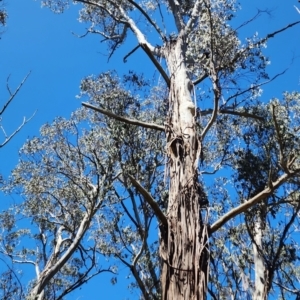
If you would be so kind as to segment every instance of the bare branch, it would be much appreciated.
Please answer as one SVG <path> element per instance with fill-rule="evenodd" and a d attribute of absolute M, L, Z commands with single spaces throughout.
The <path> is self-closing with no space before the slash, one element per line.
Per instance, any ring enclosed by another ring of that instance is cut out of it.
<path fill-rule="evenodd" d="M 274 182 L 272 182 L 271 186 L 266 187 L 262 192 L 258 193 L 258 194 L 247 201 L 241 204 L 227 213 L 209 227 L 209 234 L 213 233 L 223 226 L 223 225 L 236 216 L 242 213 L 247 211 L 250 208 L 259 202 L 265 199 L 269 196 L 278 188 L 284 183 L 291 177 L 291 174 L 284 173 L 278 180 Z"/>
<path fill-rule="evenodd" d="M 168 225 L 167 219 L 159 207 L 157 203 L 148 192 L 148 191 L 145 190 L 137 180 L 129 174 L 126 175 L 130 178 L 130 179 L 132 183 L 136 188 L 142 195 L 147 202 L 153 210 L 156 216 L 160 222 L 161 223 L 165 226 L 167 227 Z"/>
<path fill-rule="evenodd" d="M 249 113 L 241 111 L 236 111 L 225 109 L 221 109 L 217 112 L 220 114 L 227 114 L 234 115 L 247 118 L 251 118 L 256 119 L 262 121 L 264 120 L 264 118 L 256 115 L 254 114 Z M 208 109 L 200 112 L 201 116 L 203 116 L 211 114 L 213 111 L 213 109 Z"/>
<path fill-rule="evenodd" d="M 227 102 L 232 99 L 240 96 L 250 91 L 267 84 L 273 81 L 278 77 L 284 74 L 285 74 L 288 69 L 286 69 L 281 72 L 277 74 L 270 79 L 261 83 L 251 86 L 248 88 L 244 90 L 229 97 L 225 102 L 225 103 L 229 103 Z"/>
<path fill-rule="evenodd" d="M 162 39 L 162 40 L 166 42 L 166 37 L 163 32 L 162 32 L 158 26 L 149 16 L 141 6 L 134 1 L 132 0 L 128 0 L 129 4 L 130 3 L 138 9 L 144 16 L 148 21 L 155 29 L 158 33 Z"/>
<path fill-rule="evenodd" d="M 262 13 L 268 12 L 266 11 L 260 10 L 258 9 L 255 15 L 251 18 L 247 20 L 237 27 L 236 26 L 235 31 L 237 31 L 243 27 L 247 25 L 257 19 L 261 14 Z"/>
<path fill-rule="evenodd" d="M 119 6 L 111 1 L 108 1 L 118 9 L 118 10 L 123 19 L 116 18 L 116 16 L 101 4 L 86 0 L 79 0 L 76 2 L 80 2 L 86 4 L 92 5 L 100 8 L 107 12 L 115 21 L 126 24 L 128 25 L 136 37 L 140 45 L 146 53 L 157 69 L 159 71 L 169 87 L 170 81 L 167 75 L 159 63 L 155 58 L 153 54 L 160 56 L 162 56 L 162 53 L 158 47 L 155 47 L 150 44 L 146 39 L 144 35 L 133 20 L 133 19 L 128 16 L 120 4 Z"/>
<path fill-rule="evenodd" d="M 115 21 L 120 23 L 127 24 L 127 21 L 125 20 L 120 19 L 116 17 L 116 15 L 104 6 L 99 3 L 96 3 L 92 1 L 84 0 L 76 0 L 76 2 L 78 2 L 90 5 L 95 6 L 103 10 Z"/>
<path fill-rule="evenodd" d="M 295 8 L 300 15 L 300 10 L 294 5 Z"/>
<path fill-rule="evenodd" d="M 232 63 L 236 62 L 244 53 L 252 48 L 254 48 L 261 45 L 267 41 L 269 39 L 274 37 L 278 34 L 282 32 L 283 32 L 289 28 L 290 28 L 300 23 L 300 21 L 299 21 L 292 23 L 278 30 L 273 32 L 274 33 L 266 34 L 268 35 L 264 38 L 263 38 L 257 42 L 253 44 L 252 44 L 245 48 L 238 51 L 235 57 L 232 61 Z"/>
<path fill-rule="evenodd" d="M 296 22 L 291 23 L 284 27 L 278 30 L 273 32 L 273 33 L 268 34 L 263 40 L 263 42 L 269 39 L 269 38 L 273 38 L 274 37 L 278 34 L 285 31 L 286 30 L 290 28 L 295 26 L 296 25 L 300 23 L 300 21 L 296 21 Z"/>
<path fill-rule="evenodd" d="M 201 76 L 196 79 L 193 83 L 194 86 L 198 85 L 200 83 L 208 77 L 208 76 L 209 75 L 205 74 Z"/>
<path fill-rule="evenodd" d="M 203 141 L 206 135 L 211 127 L 214 123 L 217 117 L 219 108 L 219 102 L 221 95 L 221 89 L 217 69 L 216 71 L 216 66 L 215 64 L 213 55 L 211 55 L 209 61 L 210 59 L 210 75 L 212 83 L 214 96 L 214 106 L 212 115 L 209 121 L 206 126 L 203 130 L 201 134 L 201 141 Z M 212 39 L 213 41 L 212 32 L 213 24 L 211 12 L 209 9 L 209 4 L 207 4 L 205 0 L 204 2 L 207 7 L 210 23 L 210 37 L 211 49 L 213 49 L 213 44 Z"/>
<path fill-rule="evenodd" d="M 26 124 L 35 116 L 36 112 L 36 110 L 33 115 L 28 119 L 25 118 L 25 116 L 22 123 L 10 136 L 6 136 L 6 134 L 3 127 L 1 125 L 0 127 L 2 130 L 5 136 L 5 140 L 4 142 L 0 144 L 0 148 L 1 148 L 7 144 L 23 127 Z"/>
<path fill-rule="evenodd" d="M 82 105 L 88 108 L 90 108 L 96 111 L 115 119 L 125 123 L 140 126 L 146 128 L 154 129 L 156 130 L 163 131 L 165 130 L 164 126 L 158 125 L 153 123 L 149 123 L 133 119 L 131 119 L 117 115 L 107 110 L 102 109 L 98 107 L 96 107 L 88 103 L 84 102 L 83 101 Z"/>
<path fill-rule="evenodd" d="M 168 87 L 170 86 L 170 80 L 168 76 L 160 64 L 156 59 L 153 54 L 153 51 L 149 48 L 148 44 L 139 43 L 148 56 L 153 63 L 164 79 Z"/>
<path fill-rule="evenodd" d="M 132 50 L 125 56 L 124 55 L 123 62 L 126 63 L 127 62 L 127 58 L 137 50 L 140 46 L 139 44 L 138 46 L 137 46 Z"/>
<path fill-rule="evenodd" d="M 151 50 L 149 49 L 147 44 L 143 45 L 144 44 L 140 44 L 137 46 L 126 55 L 123 59 L 124 63 L 128 62 L 127 61 L 127 58 L 132 54 L 140 47 L 142 47 L 142 48 L 146 53 L 157 69 L 160 73 L 164 79 L 168 87 L 170 86 L 170 80 L 168 76 L 160 64 L 155 58 Z"/>
<path fill-rule="evenodd" d="M 207 133 L 215 121 L 217 117 L 219 108 L 219 101 L 221 94 L 221 90 L 219 84 L 218 78 L 217 77 L 217 73 L 216 73 L 214 68 L 213 67 L 212 76 L 212 81 L 215 98 L 214 96 L 214 107 L 211 118 L 210 119 L 206 126 L 203 130 L 201 134 L 201 140 L 203 141 Z"/>
<path fill-rule="evenodd" d="M 174 16 L 175 24 L 178 32 L 180 32 L 183 27 L 184 29 L 184 22 L 180 12 L 180 7 L 178 1 L 174 0 L 168 0 L 169 6 L 171 8 L 173 16 Z"/>
<path fill-rule="evenodd" d="M 29 72 L 22 81 L 13 93 L 11 91 L 8 85 L 9 78 L 8 76 L 7 83 L 7 89 L 10 95 L 10 97 L 6 103 L 4 105 L 1 111 L 0 110 L 0 114 L 1 116 L 12 101 L 19 91 L 23 85 L 25 83 L 31 72 Z"/>

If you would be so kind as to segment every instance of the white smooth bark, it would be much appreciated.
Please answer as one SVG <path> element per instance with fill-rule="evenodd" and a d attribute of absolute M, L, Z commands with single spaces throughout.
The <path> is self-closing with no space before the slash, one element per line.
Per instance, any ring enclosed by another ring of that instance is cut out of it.
<path fill-rule="evenodd" d="M 253 300 L 266 300 L 267 292 L 266 294 L 267 280 L 267 276 L 263 258 L 261 254 L 262 248 L 263 225 L 263 221 L 261 217 L 262 216 L 259 216 L 254 225 L 253 240 L 254 238 L 253 247 L 254 262 L 255 276 L 255 282 Z"/>

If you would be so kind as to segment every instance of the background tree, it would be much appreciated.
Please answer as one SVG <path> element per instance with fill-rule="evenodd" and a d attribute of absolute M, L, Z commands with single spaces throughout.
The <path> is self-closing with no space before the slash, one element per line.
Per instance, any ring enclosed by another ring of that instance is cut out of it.
<path fill-rule="evenodd" d="M 29 261 L 27 251 L 22 258 L 15 241 L 10 244 L 10 236 L 20 238 L 25 232 L 16 233 L 14 227 L 4 242 L 3 253 L 11 257 L 14 262 L 31 263 L 40 269 L 28 295 L 37 299 L 62 297 L 74 282 L 81 282 L 79 277 L 61 274 L 61 269 L 77 257 L 75 251 L 93 242 L 92 250 L 115 257 L 128 267 L 145 299 L 205 299 L 207 290 L 213 299 L 239 298 L 249 294 L 256 299 L 265 299 L 270 292 L 299 294 L 293 280 L 297 275 L 297 254 L 298 249 L 291 236 L 298 212 L 297 197 L 299 165 L 298 122 L 299 93 L 285 94 L 283 101 L 273 100 L 268 104 L 260 102 L 260 87 L 276 78 L 269 78 L 265 70 L 268 63 L 261 50 L 269 39 L 300 22 L 295 22 L 262 38 L 255 35 L 243 44 L 238 38 L 238 31 L 229 26 L 237 8 L 232 1 L 205 1 L 149 3 L 79 0 L 83 5 L 81 20 L 91 23 L 88 32 L 99 34 L 107 41 L 111 55 L 123 43 L 131 31 L 139 43 L 125 58 L 129 58 L 138 48 L 142 48 L 158 70 L 165 84 L 146 96 L 147 86 L 135 73 L 127 77 L 127 83 L 134 83 L 138 89 L 146 89 L 134 98 L 106 73 L 97 78 L 88 78 L 82 82 L 82 91 L 88 95 L 91 102 L 83 104 L 101 113 L 102 117 L 95 116 L 89 120 L 93 130 L 87 131 L 88 124 L 82 125 L 83 135 L 98 135 L 90 144 L 84 144 L 73 126 L 75 116 L 70 122 L 63 120 L 43 129 L 43 137 L 29 142 L 24 148 L 24 159 L 14 173 L 13 187 L 21 186 L 26 199 L 20 213 L 26 214 L 26 205 L 33 206 L 27 215 L 31 218 L 42 215 L 47 207 L 65 209 L 75 202 L 75 214 L 56 211 L 46 216 L 47 224 L 56 224 L 47 228 L 50 242 L 39 242 L 48 246 L 44 259 L 39 258 L 40 249 L 32 253 L 34 259 Z M 151 245 L 149 233 L 154 215 L 160 225 L 159 260 L 156 247 Z M 44 1 L 54 11 L 63 11 L 69 2 Z M 150 26 L 157 35 L 157 46 L 153 46 L 145 34 Z M 164 27 L 172 21 L 176 31 L 165 34 Z M 48 164 L 55 173 L 47 175 L 53 183 L 44 182 Z M 36 213 L 37 203 L 34 198 L 45 203 L 43 211 Z M 26 161 L 37 155 L 36 166 L 33 170 Z M 54 292 L 56 282 L 63 282 L 59 297 Z M 213 187 L 205 177 L 212 173 L 216 179 Z M 55 140 L 64 141 L 59 150 L 52 148 Z M 166 91 L 169 98 L 156 96 L 161 89 Z M 141 98 L 151 99 L 146 107 L 141 105 Z M 62 138 L 66 132 L 75 133 L 75 137 Z M 84 240 L 90 227 L 92 239 Z M 227 168 L 227 179 L 222 175 L 221 168 Z M 164 144 L 161 135 L 163 130 L 167 136 Z M 145 23 L 137 22 L 140 16 L 144 19 Z M 9 231 L 4 222 L 4 234 Z M 157 22 L 151 16 L 159 16 Z M 209 274 L 209 262 L 213 268 Z M 57 205 L 62 198 L 65 203 Z M 154 102 L 159 97 L 160 105 Z M 241 221 L 234 218 L 241 215 Z M 97 230 L 92 226 L 100 224 Z M 50 192 L 50 198 L 44 198 Z"/>

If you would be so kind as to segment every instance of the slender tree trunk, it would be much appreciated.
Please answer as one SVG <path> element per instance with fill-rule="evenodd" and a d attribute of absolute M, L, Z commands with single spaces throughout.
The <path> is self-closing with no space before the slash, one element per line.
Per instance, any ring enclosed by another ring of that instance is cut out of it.
<path fill-rule="evenodd" d="M 178 37 L 176 41 L 170 43 L 166 49 L 166 59 L 170 74 L 169 115 L 167 130 L 167 147 L 169 162 L 169 174 L 170 178 L 169 197 L 167 216 L 168 220 L 168 228 L 161 227 L 161 246 L 160 250 L 162 261 L 162 300 L 194 300 L 205 299 L 208 271 L 208 251 L 206 226 L 201 218 L 201 204 L 205 196 L 197 176 L 198 159 L 201 145 L 197 136 L 195 120 L 195 107 L 191 95 L 193 86 L 188 74 L 184 60 L 185 47 L 182 38 Z"/>
<path fill-rule="evenodd" d="M 267 293 L 268 281 L 267 283 L 268 277 L 266 271 L 266 269 L 262 255 L 262 239 L 263 233 L 265 226 L 265 217 L 262 213 L 260 210 L 254 224 L 253 237 L 253 248 L 254 260 L 255 278 L 255 282 L 253 300 L 267 300 L 268 291 Z M 262 206 L 261 210 L 264 208 Z"/>

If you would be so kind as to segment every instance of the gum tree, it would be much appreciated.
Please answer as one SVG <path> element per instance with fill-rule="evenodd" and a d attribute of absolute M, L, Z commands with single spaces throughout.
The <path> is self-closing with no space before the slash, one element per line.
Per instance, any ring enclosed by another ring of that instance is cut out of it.
<path fill-rule="evenodd" d="M 116 257 L 130 269 L 145 299 L 206 299 L 207 290 L 213 299 L 242 297 L 248 293 L 255 299 L 265 299 L 272 289 L 278 289 L 283 296 L 285 292 L 297 294 L 299 289 L 290 282 L 299 274 L 295 264 L 298 248 L 290 236 L 298 213 L 299 135 L 299 93 L 285 94 L 283 101 L 274 99 L 266 105 L 260 101 L 261 87 L 277 77 L 269 78 L 265 70 L 268 62 L 262 51 L 268 40 L 300 22 L 294 22 L 261 38 L 255 35 L 242 43 L 238 37 L 238 30 L 231 27 L 230 22 L 236 12 L 235 2 L 228 0 L 211 0 L 148 2 L 104 0 L 94 1 L 79 0 L 73 2 L 82 5 L 80 21 L 89 23 L 88 33 L 100 34 L 107 43 L 110 56 L 125 42 L 127 37 L 133 35 L 137 44 L 124 59 L 130 59 L 140 47 L 164 79 L 163 88 L 169 96 L 160 98 L 162 110 L 158 111 L 159 105 L 149 105 L 150 119 L 144 113 L 148 109 L 137 104 L 140 96 L 135 99 L 135 109 L 128 111 L 117 106 L 125 93 L 119 89 L 113 91 L 109 77 L 89 78 L 82 82 L 82 91 L 89 99 L 85 106 L 101 114 L 109 131 L 97 138 L 108 147 L 101 148 L 96 139 L 87 147 L 78 143 L 74 147 L 79 158 L 72 160 L 67 151 L 65 159 L 55 148 L 49 148 L 57 156 L 53 161 L 60 161 L 65 176 L 64 168 L 72 170 L 58 187 L 71 183 L 77 187 L 68 187 L 69 194 L 78 188 L 83 190 L 83 200 L 78 201 L 78 214 L 59 227 L 49 250 L 49 258 L 44 259 L 42 271 L 38 273 L 31 294 L 32 298 L 42 299 L 48 284 L 59 275 L 60 266 L 54 271 L 55 261 L 51 258 L 55 253 L 62 259 L 66 254 L 65 264 L 77 248 L 80 242 L 77 238 L 70 244 L 66 243 L 78 234 L 86 215 L 90 214 L 89 225 L 100 210 L 105 198 L 110 204 L 105 211 L 109 217 L 105 220 L 99 217 L 111 238 L 109 247 L 104 231 L 100 229 L 91 234 L 97 243 L 94 247 L 104 254 Z M 159 263 L 148 243 L 150 221 L 155 216 L 159 225 Z M 69 6 L 69 1 L 46 0 L 44 4 L 59 13 Z M 21 185 L 25 186 L 25 195 L 40 195 L 40 186 L 46 188 L 41 192 L 47 194 L 50 186 L 35 184 L 35 190 L 29 190 L 23 175 Z M 132 237 L 132 228 L 118 229 L 124 213 L 140 234 L 136 237 Z M 161 132 L 165 133 L 165 153 L 150 142 L 155 137 L 149 131 L 157 131 L 159 147 L 162 141 Z M 286 219 L 280 220 L 277 229 L 269 219 L 284 212 Z M 160 175 L 151 180 L 152 176 L 162 169 L 161 159 L 166 156 L 164 180 Z M 136 75 L 127 78 L 141 89 L 145 88 L 140 78 Z M 216 182 L 212 187 L 203 179 L 207 173 L 216 176 Z M 132 202 L 129 211 L 123 201 L 122 187 Z M 131 134 L 127 127 L 140 132 L 134 136 L 141 140 L 125 141 Z M 96 148 L 103 149 L 103 158 L 92 157 Z M 71 231 L 66 224 L 73 218 L 77 222 Z M 228 168 L 228 176 L 218 175 L 221 168 Z M 100 185 L 91 180 L 108 176 Z M 167 186 L 167 199 L 162 194 L 160 186 Z M 82 159 L 96 164 L 86 169 Z M 43 148 L 41 158 L 47 159 L 48 148 Z M 98 130 L 92 130 L 90 134 L 100 134 L 103 129 L 99 124 Z M 90 201 L 102 204 L 92 211 Z M 72 153 L 72 148 L 67 141 L 63 149 Z M 147 146 L 148 152 L 138 151 L 144 142 Z M 66 202 L 74 197 L 62 191 Z M 37 151 L 44 142 L 38 141 L 33 151 Z M 50 199 L 54 210 L 58 196 Z M 237 222 L 235 218 L 240 215 L 243 221 Z M 89 189 L 97 192 L 92 198 Z M 42 131 L 46 139 L 50 132 Z M 40 264 L 40 260 L 35 260 L 32 264 Z M 104 143 L 104 136 L 111 139 Z M 284 277 L 281 270 L 288 270 Z M 61 210 L 68 204 L 60 204 Z M 14 182 L 17 187 L 21 179 Z M 15 175 L 22 174 L 21 168 Z M 50 219 L 49 224 L 57 223 Z"/>

